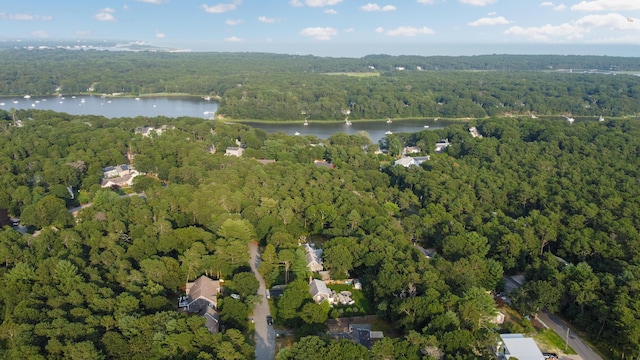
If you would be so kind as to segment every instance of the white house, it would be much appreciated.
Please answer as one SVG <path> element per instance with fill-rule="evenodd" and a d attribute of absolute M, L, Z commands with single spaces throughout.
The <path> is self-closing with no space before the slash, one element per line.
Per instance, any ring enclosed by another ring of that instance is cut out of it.
<path fill-rule="evenodd" d="M 425 156 L 421 157 L 403 157 L 399 159 L 394 162 L 394 165 L 400 165 L 408 168 L 409 167 L 413 165 L 419 166 L 422 163 L 426 161 L 430 160 L 430 156 Z"/>
<path fill-rule="evenodd" d="M 226 149 L 225 156 L 232 156 L 241 157 L 243 153 L 244 149 L 241 147 L 227 147 Z"/>
<path fill-rule="evenodd" d="M 327 285 L 324 281 L 316 279 L 312 279 L 309 284 L 309 291 L 314 301 L 319 304 L 326 300 L 331 304 L 335 301 L 332 295 L 332 291 L 328 289 Z"/>
<path fill-rule="evenodd" d="M 406 154 L 416 154 L 421 152 L 422 151 L 420 147 L 416 146 L 407 146 L 406 148 L 405 146 L 403 153 Z"/>
<path fill-rule="evenodd" d="M 501 359 L 507 360 L 512 357 L 521 360 L 544 360 L 545 358 L 535 342 L 532 338 L 526 338 L 521 334 L 500 334 L 501 340 L 498 344 L 496 351 L 496 356 Z"/>
<path fill-rule="evenodd" d="M 477 138 L 482 138 L 482 136 L 478 131 L 476 127 L 473 127 L 469 128 L 469 131 L 472 136 L 472 137 Z"/>
<path fill-rule="evenodd" d="M 451 145 L 447 138 L 436 143 L 435 152 L 437 153 L 441 153 L 445 151 L 447 147 Z"/>
<path fill-rule="evenodd" d="M 133 186 L 133 179 L 140 174 L 130 165 L 122 164 L 123 165 L 112 166 L 103 168 L 103 178 L 101 181 L 101 187 L 105 188 L 106 187 L 118 186 L 122 187 Z"/>

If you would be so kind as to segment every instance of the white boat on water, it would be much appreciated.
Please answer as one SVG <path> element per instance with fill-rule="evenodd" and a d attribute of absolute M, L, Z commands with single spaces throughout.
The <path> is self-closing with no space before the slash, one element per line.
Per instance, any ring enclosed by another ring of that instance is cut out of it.
<path fill-rule="evenodd" d="M 387 131 L 386 130 L 385 135 L 389 135 L 394 134 L 390 131 Z"/>
<path fill-rule="evenodd" d="M 424 128 L 427 129 L 429 128 L 429 125 L 424 125 Z"/>
<path fill-rule="evenodd" d="M 345 125 L 349 126 L 352 125 L 352 121 L 351 123 L 348 119 L 348 115 L 345 119 Z"/>
<path fill-rule="evenodd" d="M 24 99 L 29 99 L 32 97 L 29 95 L 24 95 Z"/>
<path fill-rule="evenodd" d="M 301 134 L 299 132 L 295 132 L 294 134 L 295 136 L 299 136 Z"/>
<path fill-rule="evenodd" d="M 309 124 L 307 120 L 305 119 L 303 124 L 304 126 L 308 126 Z"/>
<path fill-rule="evenodd" d="M 136 97 L 135 100 L 138 101 L 141 99 L 138 97 Z"/>
<path fill-rule="evenodd" d="M 388 117 L 386 123 L 389 124 L 393 123 L 391 122 L 393 121 L 389 118 Z"/>

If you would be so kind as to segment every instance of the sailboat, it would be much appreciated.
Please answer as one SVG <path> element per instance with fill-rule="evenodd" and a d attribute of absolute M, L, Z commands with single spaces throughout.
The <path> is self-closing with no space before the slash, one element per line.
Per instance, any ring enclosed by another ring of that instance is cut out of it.
<path fill-rule="evenodd" d="M 345 119 L 345 125 L 349 126 L 352 125 L 352 121 L 351 123 L 348 119 L 348 115 Z"/>
<path fill-rule="evenodd" d="M 389 118 L 388 117 L 386 123 L 389 124 L 393 123 L 391 122 L 393 121 Z"/>

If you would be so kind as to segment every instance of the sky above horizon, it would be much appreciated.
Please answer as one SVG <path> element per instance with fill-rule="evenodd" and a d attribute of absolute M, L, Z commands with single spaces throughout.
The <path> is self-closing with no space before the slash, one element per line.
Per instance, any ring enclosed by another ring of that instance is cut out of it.
<path fill-rule="evenodd" d="M 196 51 L 268 51 L 286 53 L 310 53 L 323 56 L 351 56 L 355 53 L 422 54 L 429 48 L 459 47 L 461 53 L 466 45 L 490 52 L 496 50 L 532 46 L 544 49 L 549 53 L 561 52 L 563 48 L 581 45 L 596 49 L 612 45 L 621 46 L 632 52 L 640 49 L 640 0 L 570 0 L 560 1 L 520 0 L 209 0 L 110 0 L 104 1 L 68 0 L 62 1 L 40 0 L 14 1 L 0 0 L 0 40 L 31 39 L 63 40 L 76 39 L 91 41 L 102 40 L 134 40 L 157 46 L 181 48 Z"/>

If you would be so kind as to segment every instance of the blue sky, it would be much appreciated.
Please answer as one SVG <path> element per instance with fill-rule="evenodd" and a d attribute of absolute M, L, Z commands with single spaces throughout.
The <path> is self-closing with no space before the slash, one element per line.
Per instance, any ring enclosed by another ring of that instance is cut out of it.
<path fill-rule="evenodd" d="M 318 55 L 348 56 L 378 53 L 432 54 L 455 48 L 460 52 L 517 52 L 530 46 L 552 53 L 578 45 L 587 45 L 594 50 L 607 45 L 618 45 L 640 55 L 640 0 L 568 0 L 560 1 L 520 0 L 200 0 L 105 0 L 97 1 L 75 0 L 28 0 L 18 1 L 0 0 L 0 40 L 29 39 L 136 40 L 159 46 L 175 47 L 197 51 L 267 51 L 285 53 L 310 53 Z"/>

